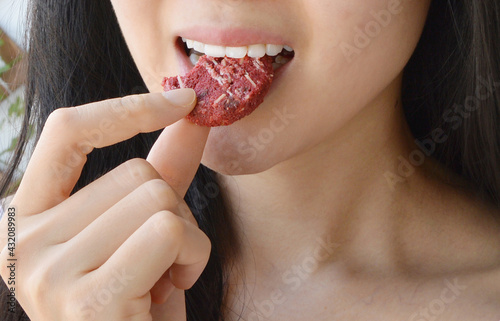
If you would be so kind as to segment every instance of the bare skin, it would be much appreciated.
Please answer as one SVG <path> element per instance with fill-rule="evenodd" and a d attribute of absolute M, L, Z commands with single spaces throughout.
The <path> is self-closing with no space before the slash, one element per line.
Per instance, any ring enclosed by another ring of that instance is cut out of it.
<path fill-rule="evenodd" d="M 298 320 L 409 320 L 500 320 L 500 227 L 498 210 L 475 198 L 461 187 L 464 183 L 428 158 L 401 181 L 387 180 L 387 172 L 399 175 L 400 156 L 407 159 L 416 148 L 401 113 L 401 73 L 419 39 L 430 1 L 407 1 L 366 48 L 351 56 L 340 49 L 342 43 L 353 44 L 357 28 L 364 28 L 377 19 L 370 13 L 389 9 L 390 0 L 330 0 L 237 1 L 229 0 L 150 0 L 147 4 L 137 1 L 112 1 L 131 52 L 150 91 L 160 93 L 159 79 L 180 73 L 182 68 L 174 45 L 180 36 L 215 45 L 245 45 L 245 36 L 225 34 L 236 27 L 252 31 L 271 30 L 295 50 L 295 57 L 260 107 L 251 115 L 229 127 L 206 130 L 181 122 L 167 128 L 148 158 L 150 165 L 136 161 L 129 168 L 142 168 L 148 175 L 131 175 L 128 187 L 111 200 L 104 196 L 98 208 L 91 207 L 82 196 L 67 196 L 79 172 L 75 167 L 70 179 L 48 190 L 43 187 L 55 185 L 52 178 L 39 181 L 56 157 L 65 157 L 62 140 L 58 145 L 40 144 L 31 166 L 13 203 L 26 218 L 28 240 L 22 248 L 29 253 L 40 242 L 54 251 L 37 256 L 23 266 L 41 266 L 50 261 L 49 275 L 78 275 L 93 268 L 105 271 L 103 262 L 93 262 L 96 248 L 76 241 L 55 246 L 43 237 L 57 225 L 61 232 L 75 223 L 61 218 L 74 208 L 87 208 L 87 220 L 68 233 L 73 237 L 80 231 L 109 238 L 114 250 L 123 243 L 121 257 L 134 257 L 134 246 L 124 241 L 136 231 L 145 237 L 136 240 L 143 248 L 159 251 L 186 243 L 192 246 L 183 253 L 196 253 L 189 261 L 197 267 L 186 272 L 188 281 L 172 280 L 177 289 L 186 289 L 201 272 L 199 264 L 207 255 L 207 242 L 191 222 L 189 235 L 153 243 L 144 236 L 152 231 L 145 222 L 163 209 L 175 214 L 163 218 L 167 223 L 180 217 L 192 221 L 187 211 L 175 210 L 177 197 L 171 195 L 141 216 L 141 220 L 115 234 L 99 234 L 98 229 L 129 223 L 116 217 L 91 225 L 92 220 L 105 215 L 124 198 L 131 204 L 124 214 L 133 216 L 149 195 L 126 195 L 147 182 L 158 178 L 173 188 L 177 195 L 183 195 L 199 161 L 218 172 L 240 239 L 239 257 L 235 257 L 225 309 L 227 320 Z M 138 303 L 130 320 L 185 320 L 182 290 L 175 290 L 165 277 L 155 286 L 152 280 L 157 279 L 177 261 L 166 258 L 161 262 L 152 261 L 137 268 L 136 273 L 150 282 L 127 288 L 97 316 L 97 320 L 121 320 L 130 315 L 128 299 Z M 20 291 L 20 301 L 35 321 L 67 317 L 59 306 L 42 310 L 43 296 L 31 295 L 33 289 L 26 288 Z M 94 296 L 107 285 L 105 281 L 94 282 L 95 290 L 88 290 L 88 284 L 67 278 L 57 283 L 40 284 L 48 291 L 69 291 L 71 302 Z M 141 130 L 151 130 L 174 123 L 174 119 L 164 119 L 161 125 L 154 121 L 158 115 L 141 107 L 135 110 L 142 115 Z M 87 193 L 109 193 L 122 184 L 111 176 L 87 187 Z M 278 112 L 289 116 L 268 142 L 256 141 L 265 129 L 272 129 Z M 47 135 L 69 131 L 61 121 L 50 121 Z M 64 265 L 65 254 L 75 250 L 72 245 L 79 249 L 80 260 Z M 93 129 L 103 116 L 95 114 L 80 128 Z M 111 248 L 103 247 L 100 259 L 114 257 Z M 25 270 L 25 276 L 38 281 L 41 272 Z M 195 30 L 205 27 L 214 29 L 215 38 Z M 122 119 L 115 124 L 121 130 L 128 128 L 130 120 Z M 129 177 L 130 172 L 122 168 L 114 177 Z M 128 261 L 117 262 L 116 268 L 132 266 Z M 100 280 L 109 280 L 112 276 L 108 269 Z M 125 135 L 109 139 L 109 144 L 124 139 Z M 71 141 L 87 141 L 82 133 Z M 112 102 L 102 102 L 100 108 L 111 108 Z M 189 110 L 175 115 L 180 120 Z M 34 195 L 45 194 L 33 203 Z M 263 41 L 269 36 L 257 35 Z M 62 232 L 63 240 L 70 237 Z"/>
<path fill-rule="evenodd" d="M 182 119 L 195 105 L 196 97 L 192 89 L 184 89 L 170 92 L 165 100 L 160 94 L 133 96 L 58 110 L 49 116 L 20 186 L 1 221 L 2 229 L 7 230 L 8 218 L 15 217 L 17 243 L 14 253 L 19 267 L 16 271 L 16 297 L 31 320 L 151 320 L 155 309 L 166 309 L 166 314 L 174 320 L 186 320 L 182 289 L 190 288 L 204 269 L 210 253 L 210 240 L 199 228 L 187 206 L 181 198 L 186 192 L 199 164 L 209 129 L 198 127 Z M 122 141 L 138 133 L 158 130 L 168 125 L 149 153 L 147 160 L 135 159 L 123 164 L 73 195 L 69 195 L 80 175 L 88 153 L 93 150 Z M 2 278 L 7 281 L 11 272 L 8 266 L 11 251 L 7 248 L 7 235 L 1 234 Z"/>
<path fill-rule="evenodd" d="M 458 188 L 465 183 L 429 159 L 411 176 L 393 190 L 384 177 L 387 168 L 397 173 L 397 155 L 409 155 L 414 148 L 406 127 L 401 125 L 401 116 L 397 109 L 391 111 L 393 121 L 375 126 L 380 131 L 390 128 L 388 136 L 381 133 L 373 138 L 373 132 L 366 125 L 375 114 L 384 112 L 381 105 L 359 116 L 337 139 L 314 148 L 306 154 L 257 175 L 245 176 L 220 176 L 227 186 L 226 197 L 230 200 L 241 241 L 240 257 L 235 262 L 236 268 L 232 278 L 226 312 L 229 320 L 237 320 L 240 314 L 246 320 L 328 320 L 493 320 L 500 318 L 500 223 L 497 210 Z M 346 160 L 341 170 L 324 170 L 338 159 Z M 383 165 L 365 170 L 362 164 L 368 161 Z M 332 182 L 363 182 L 359 185 L 332 184 Z M 302 193 L 295 193 L 294 186 L 300 186 Z M 322 159 L 309 168 L 314 159 Z M 396 141 L 394 135 L 403 139 Z"/>

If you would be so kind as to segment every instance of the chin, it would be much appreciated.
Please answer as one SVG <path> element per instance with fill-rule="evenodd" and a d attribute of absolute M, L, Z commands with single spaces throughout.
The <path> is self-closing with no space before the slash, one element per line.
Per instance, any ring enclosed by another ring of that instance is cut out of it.
<path fill-rule="evenodd" d="M 276 148 L 280 143 L 280 139 L 276 137 L 273 142 L 266 144 L 262 144 L 258 141 L 251 140 L 252 134 L 247 134 L 236 124 L 231 125 L 233 126 L 213 128 L 209 136 L 202 160 L 202 164 L 218 173 L 226 175 L 241 175 L 254 174 L 266 171 L 281 162 L 287 159 L 286 155 L 282 148 Z"/>
<path fill-rule="evenodd" d="M 279 161 L 263 156 L 264 153 L 258 155 L 255 159 L 251 158 L 247 155 L 242 154 L 238 151 L 237 147 L 233 148 L 223 147 L 212 139 L 209 138 L 202 160 L 202 164 L 214 171 L 221 174 L 228 175 L 243 175 L 254 174 L 266 171 L 276 165 Z"/>

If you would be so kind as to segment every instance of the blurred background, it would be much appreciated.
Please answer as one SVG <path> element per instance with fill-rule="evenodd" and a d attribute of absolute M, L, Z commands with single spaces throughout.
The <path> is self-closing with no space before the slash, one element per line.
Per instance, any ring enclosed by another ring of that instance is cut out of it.
<path fill-rule="evenodd" d="M 0 0 L 0 177 L 5 170 L 16 144 L 18 135 L 21 125 L 21 120 L 24 110 L 24 86 L 26 70 L 26 61 L 25 57 L 26 47 L 25 32 L 28 0 Z M 23 169 L 26 165 L 25 160 L 19 172 L 16 174 L 18 179 L 22 173 Z"/>

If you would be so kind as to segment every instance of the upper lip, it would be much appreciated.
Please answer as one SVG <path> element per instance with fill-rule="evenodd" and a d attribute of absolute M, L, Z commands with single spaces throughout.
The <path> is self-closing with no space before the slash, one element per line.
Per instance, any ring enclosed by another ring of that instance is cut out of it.
<path fill-rule="evenodd" d="M 263 30 L 251 29 L 239 27 L 227 28 L 223 28 L 200 26 L 180 30 L 178 36 L 197 41 L 206 44 L 230 47 L 234 47 L 245 46 L 255 44 L 272 44 L 293 46 L 289 39 L 285 39 L 282 35 Z"/>

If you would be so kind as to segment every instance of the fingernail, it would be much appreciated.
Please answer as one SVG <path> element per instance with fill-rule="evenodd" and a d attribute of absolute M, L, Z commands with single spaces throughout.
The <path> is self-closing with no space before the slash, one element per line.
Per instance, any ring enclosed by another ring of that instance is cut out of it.
<path fill-rule="evenodd" d="M 172 104 L 178 107 L 191 107 L 194 102 L 196 98 L 196 95 L 194 90 L 190 88 L 181 88 L 183 89 L 179 89 L 171 90 L 166 92 L 162 92 L 162 95 Z"/>

